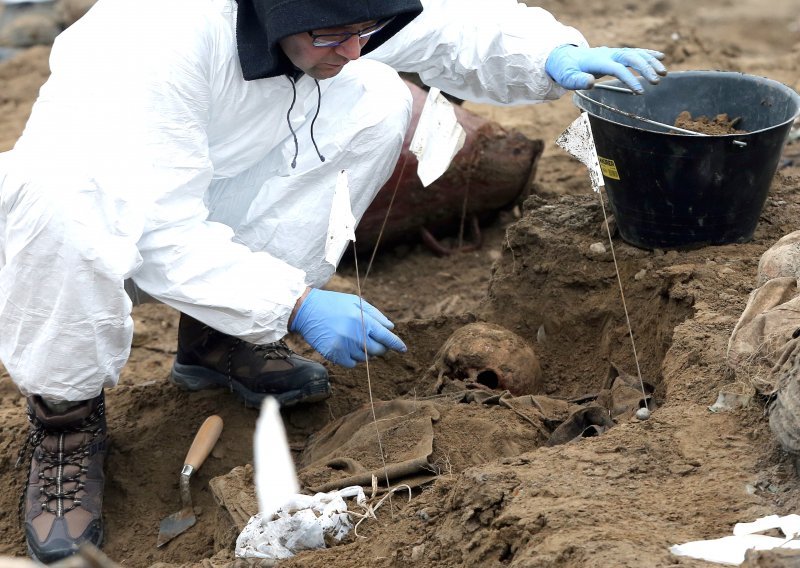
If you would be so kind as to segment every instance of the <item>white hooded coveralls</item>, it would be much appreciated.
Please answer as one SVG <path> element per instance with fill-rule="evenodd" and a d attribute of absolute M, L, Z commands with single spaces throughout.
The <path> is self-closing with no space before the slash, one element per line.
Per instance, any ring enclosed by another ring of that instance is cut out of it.
<path fill-rule="evenodd" d="M 521 104 L 557 98 L 565 92 L 544 73 L 544 62 L 552 47 L 567 43 L 587 45 L 577 30 L 559 24 L 549 13 L 508 0 L 428 0 L 421 16 L 366 58 L 349 63 L 337 77 L 320 82 L 321 104 L 313 135 L 325 160 L 320 161 L 308 132 L 318 104 L 315 82 L 305 75 L 295 83 L 297 100 L 289 115 L 300 143 L 296 169 L 290 166 L 296 149 L 286 121 L 294 89 L 288 77 L 243 81 L 235 44 L 235 0 L 99 0 L 87 15 L 57 37 L 50 59 L 52 75 L 42 88 L 24 132 L 13 150 L 0 155 L 0 358 L 23 393 L 57 401 L 85 400 L 114 385 L 129 354 L 132 335 L 131 301 L 122 283 L 131 278 L 143 292 L 221 331 L 260 345 L 284 337 L 290 312 L 306 286 L 321 287 L 336 269 L 322 260 L 331 200 L 339 170 L 348 171 L 353 213 L 358 220 L 394 168 L 410 118 L 411 96 L 394 70 L 419 72 L 424 82 L 465 99 L 503 104 Z"/>

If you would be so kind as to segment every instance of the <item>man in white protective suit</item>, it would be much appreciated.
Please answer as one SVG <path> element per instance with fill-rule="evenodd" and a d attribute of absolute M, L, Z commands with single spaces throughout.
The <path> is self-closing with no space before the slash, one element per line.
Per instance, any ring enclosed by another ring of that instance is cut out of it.
<path fill-rule="evenodd" d="M 504 0 L 204 0 L 99 0 L 89 12 L 57 38 L 50 57 L 51 76 L 42 88 L 21 139 L 0 160 L 0 359 L 28 401 L 30 473 L 21 510 L 30 554 L 46 564 L 71 554 L 82 542 L 101 543 L 103 534 L 101 513 L 106 432 L 103 389 L 114 386 L 129 355 L 133 329 L 132 306 L 146 295 L 182 312 L 172 382 L 189 390 L 226 386 L 253 406 L 270 394 L 286 405 L 320 400 L 330 395 L 326 367 L 294 354 L 280 339 L 293 330 L 329 361 L 349 367 L 369 357 L 406 349 L 388 318 L 365 301 L 364 336 L 358 297 L 321 289 L 336 268 L 323 260 L 329 212 L 339 170 L 347 170 L 353 213 L 358 220 L 395 167 L 411 115 L 411 97 L 396 71 L 418 72 L 424 82 L 463 99 L 500 104 L 534 103 L 557 98 L 570 89 L 590 88 L 596 76 L 613 74 L 635 91 L 643 90 L 634 71 L 653 84 L 666 72 L 657 52 L 641 49 L 589 48 L 581 33 L 556 21 L 547 11 Z"/>

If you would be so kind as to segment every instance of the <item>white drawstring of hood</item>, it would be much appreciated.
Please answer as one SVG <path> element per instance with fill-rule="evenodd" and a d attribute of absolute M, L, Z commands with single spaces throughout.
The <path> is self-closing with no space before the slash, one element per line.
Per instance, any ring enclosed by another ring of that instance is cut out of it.
<path fill-rule="evenodd" d="M 295 149 L 293 159 L 290 166 L 295 169 L 299 150 L 298 138 L 295 131 L 292 126 L 290 119 L 290 115 L 296 101 L 297 94 L 295 81 L 293 77 L 286 75 L 292 86 L 293 90 L 293 97 L 286 116 L 288 126 L 292 135 Z M 322 155 L 314 138 L 314 125 L 316 120 L 319 115 L 321 104 L 321 89 L 318 80 L 314 79 L 318 95 L 318 101 L 315 114 L 311 121 L 310 132 L 311 140 L 317 154 L 321 162 L 325 162 L 325 157 Z"/>

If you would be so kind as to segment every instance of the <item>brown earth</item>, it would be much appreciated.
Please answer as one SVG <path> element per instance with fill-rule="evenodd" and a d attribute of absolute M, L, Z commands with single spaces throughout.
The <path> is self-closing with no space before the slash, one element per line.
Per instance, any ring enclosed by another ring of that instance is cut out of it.
<path fill-rule="evenodd" d="M 639 250 L 614 238 L 614 248 L 643 377 L 656 385 L 658 407 L 648 422 L 624 419 L 602 435 L 555 447 L 539 447 L 543 439 L 510 409 L 452 402 L 447 425 L 434 445 L 439 478 L 415 493 L 408 505 L 399 496 L 358 532 L 367 537 L 323 551 L 303 553 L 282 565 L 311 567 L 438 566 L 703 566 L 707 563 L 671 557 L 668 548 L 672 543 L 729 535 L 734 523 L 764 515 L 796 513 L 800 499 L 794 467 L 772 438 L 759 401 L 733 412 L 712 413 L 708 409 L 724 386 L 749 379 L 734 374 L 725 363 L 726 343 L 755 283 L 759 256 L 780 237 L 796 229 L 800 209 L 800 141 L 788 145 L 752 242 L 671 252 Z M 511 109 L 467 104 L 468 109 L 546 142 L 531 197 L 484 226 L 484 246 L 476 251 L 439 258 L 416 242 L 381 251 L 364 282 L 369 255 L 357 259 L 364 296 L 393 318 L 410 351 L 371 363 L 369 380 L 375 400 L 425 396 L 433 384 L 427 370 L 450 333 L 473 320 L 497 323 L 528 339 L 540 358 L 545 394 L 567 400 L 600 390 L 612 363 L 632 374 L 636 369 L 614 265 L 603 224 L 603 211 L 584 169 L 552 143 L 577 114 L 568 96 L 556 103 Z M 225 566 L 233 563 L 234 530 L 228 513 L 216 504 L 207 482 L 252 461 L 252 434 L 257 414 L 222 392 L 182 393 L 166 381 L 174 352 L 177 314 L 164 306 L 146 305 L 135 309 L 137 328 L 132 356 L 118 387 L 107 392 L 109 428 L 114 442 L 108 462 L 105 553 L 123 566 Z M 663 50 L 670 69 L 727 69 L 763 75 L 800 89 L 800 23 L 795 0 L 739 1 L 646 0 L 642 2 L 548 0 L 539 4 L 583 31 L 593 45 L 638 45 Z M 23 557 L 26 547 L 14 515 L 25 472 L 13 466 L 25 435 L 24 402 L 5 373 L 0 380 L 0 469 L 8 487 L 0 493 L 0 554 Z M 219 413 L 226 423 L 220 442 L 192 484 L 199 524 L 161 550 L 155 547 L 159 519 L 179 509 L 177 480 L 182 460 L 197 426 L 208 414 Z M 48 48 L 38 46 L 0 65 L 0 149 L 9 148 L 21 131 L 37 88 L 46 77 Z M 347 370 L 330 366 L 334 392 L 330 401 L 283 412 L 291 443 L 298 458 L 313 433 L 369 401 L 366 368 Z M 356 289 L 355 265 L 350 259 L 331 284 L 339 289 Z"/>
<path fill-rule="evenodd" d="M 675 120 L 674 126 L 695 132 L 711 135 L 722 135 L 742 133 L 748 132 L 735 127 L 740 121 L 742 117 L 730 118 L 727 113 L 721 113 L 712 118 L 705 116 L 692 117 L 691 113 L 687 111 L 682 111 Z"/>

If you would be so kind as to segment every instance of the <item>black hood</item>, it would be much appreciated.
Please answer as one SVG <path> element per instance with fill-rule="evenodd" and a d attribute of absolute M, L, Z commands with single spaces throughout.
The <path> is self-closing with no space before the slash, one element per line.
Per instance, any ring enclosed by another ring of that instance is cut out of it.
<path fill-rule="evenodd" d="M 245 80 L 252 80 L 266 78 L 293 72 L 293 66 L 278 45 L 279 40 L 287 36 L 317 29 L 347 25 L 390 17 L 394 17 L 393 21 L 378 33 L 372 36 L 362 51 L 363 55 L 375 49 L 399 31 L 422 11 L 420 0 L 238 0 L 238 12 L 236 28 L 238 54 Z"/>

